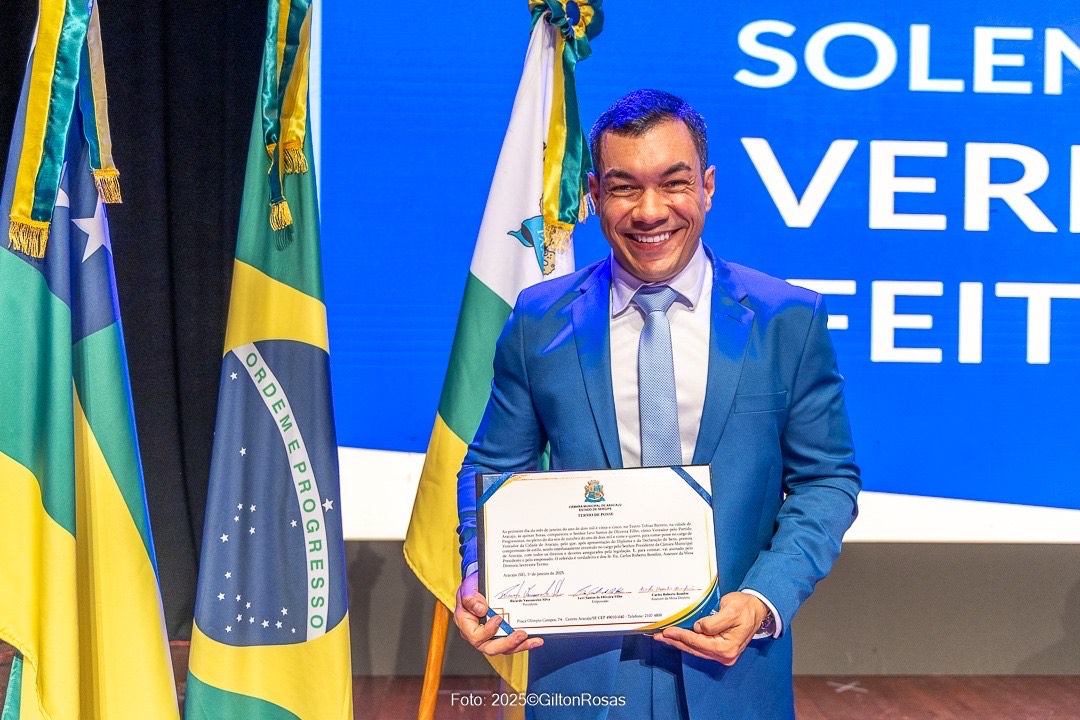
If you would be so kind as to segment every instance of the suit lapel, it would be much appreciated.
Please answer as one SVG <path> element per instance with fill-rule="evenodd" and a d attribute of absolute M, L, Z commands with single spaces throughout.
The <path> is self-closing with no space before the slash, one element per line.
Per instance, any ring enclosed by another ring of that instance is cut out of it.
<path fill-rule="evenodd" d="M 711 322 L 706 393 L 698 437 L 693 458 L 693 464 L 708 464 L 714 456 L 728 419 L 740 377 L 755 312 L 739 303 L 747 294 L 738 276 L 733 269 L 714 255 L 706 245 L 706 253 L 713 266 L 713 290 L 711 302 Z"/>
<path fill-rule="evenodd" d="M 622 468 L 622 461 L 613 396 L 610 354 L 610 259 L 599 264 L 595 272 L 581 287 L 582 295 L 572 303 L 572 316 L 575 338 L 582 375 L 594 419 L 608 463 L 610 468 Z"/>

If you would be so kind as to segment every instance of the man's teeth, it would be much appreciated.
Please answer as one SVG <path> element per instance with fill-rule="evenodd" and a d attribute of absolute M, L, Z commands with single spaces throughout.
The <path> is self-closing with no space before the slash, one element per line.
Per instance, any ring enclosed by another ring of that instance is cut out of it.
<path fill-rule="evenodd" d="M 643 243 L 659 243 L 665 241 L 671 237 L 671 231 L 653 235 L 648 235 L 636 234 L 631 236 L 636 242 Z"/>

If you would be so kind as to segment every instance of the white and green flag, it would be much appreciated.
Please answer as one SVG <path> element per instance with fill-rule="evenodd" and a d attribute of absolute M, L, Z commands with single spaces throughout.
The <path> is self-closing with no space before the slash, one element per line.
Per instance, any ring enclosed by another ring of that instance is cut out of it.
<path fill-rule="evenodd" d="M 461 576 L 457 533 L 457 473 L 484 411 L 490 391 L 495 344 L 520 290 L 545 279 L 573 272 L 574 262 L 571 234 L 575 223 L 584 216 L 587 173 L 592 169 L 588 149 L 578 118 L 574 73 L 575 62 L 589 55 L 588 43 L 601 29 L 600 2 L 534 2 L 530 3 L 533 22 L 531 37 L 509 124 L 500 153 L 470 267 L 448 368 L 404 547 L 405 557 L 416 574 L 439 600 L 452 610 Z M 490 659 L 496 670 L 515 688 L 523 691 L 527 677 L 525 654 Z"/>

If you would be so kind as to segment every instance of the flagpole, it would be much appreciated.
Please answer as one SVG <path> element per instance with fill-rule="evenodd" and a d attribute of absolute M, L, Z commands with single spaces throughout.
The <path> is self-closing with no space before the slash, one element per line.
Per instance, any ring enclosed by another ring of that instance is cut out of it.
<path fill-rule="evenodd" d="M 418 715 L 418 720 L 433 720 L 435 711 L 440 684 L 447 637 L 450 612 L 448 608 L 436 599 L 434 607 L 426 662 Z"/>

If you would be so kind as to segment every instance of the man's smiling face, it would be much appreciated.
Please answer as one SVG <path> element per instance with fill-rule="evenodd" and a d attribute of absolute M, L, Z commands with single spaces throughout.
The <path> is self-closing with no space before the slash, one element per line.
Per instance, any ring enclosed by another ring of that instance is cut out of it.
<path fill-rule="evenodd" d="M 636 277 L 647 282 L 664 282 L 675 276 L 686 266 L 696 250 L 715 188 L 715 166 L 703 171 L 690 131 L 681 120 L 674 119 L 658 124 L 638 136 L 620 135 L 607 130 L 601 137 L 600 167 L 589 178 L 590 192 L 599 215 L 603 232 L 620 264 Z"/>

